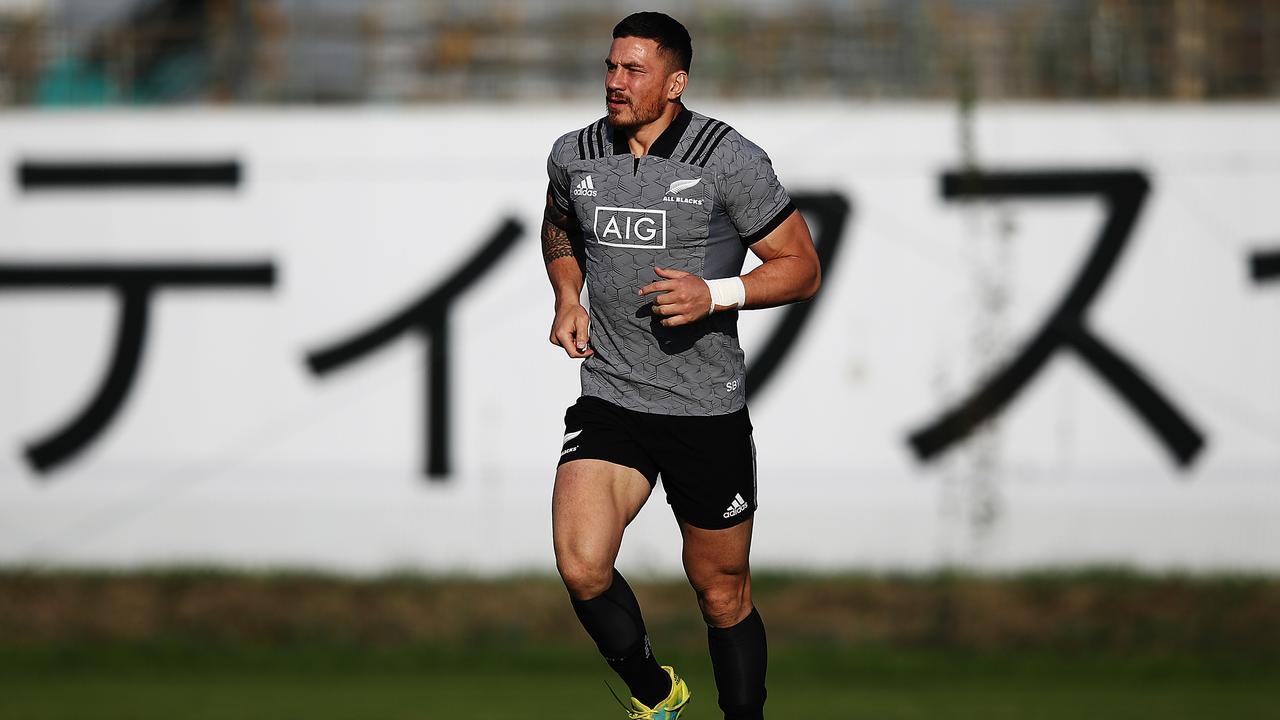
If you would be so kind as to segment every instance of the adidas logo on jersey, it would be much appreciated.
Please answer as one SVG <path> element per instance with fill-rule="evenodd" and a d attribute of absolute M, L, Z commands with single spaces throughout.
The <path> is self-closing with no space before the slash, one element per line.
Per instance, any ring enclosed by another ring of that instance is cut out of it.
<path fill-rule="evenodd" d="M 592 175 L 587 175 L 572 191 L 572 196 L 582 196 L 593 197 L 597 196 L 597 192 L 594 186 Z"/>
<path fill-rule="evenodd" d="M 734 517 L 748 509 L 749 505 L 745 501 L 740 494 L 735 494 L 735 498 L 722 517 L 726 519 Z"/>

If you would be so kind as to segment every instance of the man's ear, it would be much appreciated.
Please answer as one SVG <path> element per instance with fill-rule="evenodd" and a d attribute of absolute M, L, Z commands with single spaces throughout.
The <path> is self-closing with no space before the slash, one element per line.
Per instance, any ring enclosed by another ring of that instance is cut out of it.
<path fill-rule="evenodd" d="M 687 72 L 681 69 L 670 74 L 668 80 L 668 100 L 673 101 L 679 99 L 687 87 L 688 77 Z"/>

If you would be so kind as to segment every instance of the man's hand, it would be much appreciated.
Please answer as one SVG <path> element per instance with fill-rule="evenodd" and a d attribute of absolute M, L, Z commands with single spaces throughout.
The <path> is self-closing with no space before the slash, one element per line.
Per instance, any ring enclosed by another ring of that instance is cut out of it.
<path fill-rule="evenodd" d="M 639 289 L 638 294 L 642 296 L 660 292 L 651 305 L 653 315 L 660 317 L 662 326 L 673 327 L 689 324 L 707 317 L 710 313 L 711 296 L 707 284 L 701 277 L 683 271 L 654 267 L 655 273 L 662 279 L 651 283 Z"/>
<path fill-rule="evenodd" d="M 589 314 L 580 303 L 567 303 L 557 306 L 550 335 L 550 342 L 563 348 L 570 358 L 579 359 L 589 357 L 594 354 L 589 345 Z"/>
<path fill-rule="evenodd" d="M 581 359 L 594 354 L 589 345 L 589 315 L 580 302 L 584 281 L 584 253 L 581 238 L 581 229 L 570 215 L 557 206 L 549 186 L 546 201 L 542 234 L 542 247 L 547 272 L 556 298 L 555 313 L 549 339 L 552 344 L 562 347 L 570 358 Z"/>

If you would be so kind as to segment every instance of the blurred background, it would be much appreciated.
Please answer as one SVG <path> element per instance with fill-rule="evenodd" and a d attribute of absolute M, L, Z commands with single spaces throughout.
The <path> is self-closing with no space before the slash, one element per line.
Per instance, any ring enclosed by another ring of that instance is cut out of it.
<path fill-rule="evenodd" d="M 600 49 L 584 39 L 605 35 L 630 7 L 625 3 L 379 0 L 166 0 L 4 0 L 0 5 L 4 54 L 3 101 L 9 105 L 411 103 L 441 101 L 594 99 Z M 698 32 L 698 93 L 703 98 L 952 99 L 967 76 L 983 97 L 999 100 L 1155 100 L 1210 101 L 1275 98 L 1278 83 L 1277 5 L 1269 0 L 935 0 L 812 2 L 690 0 L 680 6 L 682 20 Z"/>
<path fill-rule="evenodd" d="M 601 116 L 602 64 L 613 24 L 634 9 L 662 9 L 688 25 L 695 43 L 688 106 L 726 121 L 764 148 L 814 230 L 826 282 L 815 302 L 741 317 L 762 495 L 755 533 L 756 600 L 771 632 L 771 718 L 1273 717 L 1280 651 L 1280 0 L 692 0 L 656 3 L 483 0 L 0 0 L 0 696 L 0 717 L 599 718 L 622 714 L 599 683 L 610 678 L 558 587 L 550 547 L 549 496 L 564 410 L 578 394 L 577 367 L 545 342 L 552 311 L 537 240 L 551 143 Z M 692 679 L 690 720 L 718 717 L 700 617 L 680 569 L 678 531 L 658 493 L 630 529 L 618 564 L 638 590 L 657 652 Z"/>

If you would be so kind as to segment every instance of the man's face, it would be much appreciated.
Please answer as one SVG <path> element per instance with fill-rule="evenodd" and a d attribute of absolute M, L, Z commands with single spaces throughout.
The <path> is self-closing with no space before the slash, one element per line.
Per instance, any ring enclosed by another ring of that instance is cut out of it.
<path fill-rule="evenodd" d="M 655 40 L 635 37 L 614 38 L 606 64 L 606 100 L 608 121 L 614 128 L 632 128 L 644 125 L 659 118 L 671 100 L 669 95 L 675 75 L 683 73 L 674 67 L 667 54 L 661 51 Z"/>

